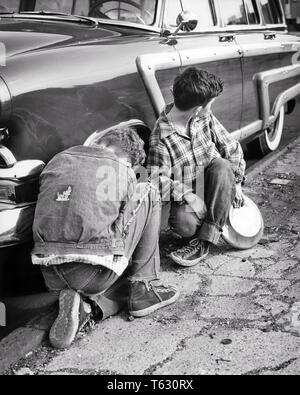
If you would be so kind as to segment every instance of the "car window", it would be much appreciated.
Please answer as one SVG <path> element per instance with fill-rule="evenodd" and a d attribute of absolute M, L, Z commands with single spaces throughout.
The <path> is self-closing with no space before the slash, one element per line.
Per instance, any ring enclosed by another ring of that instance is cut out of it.
<path fill-rule="evenodd" d="M 46 11 L 57 12 L 72 13 L 73 1 L 74 0 L 50 0 L 52 1 L 46 0 L 36 0 L 35 6 L 35 10 L 39 11 L 40 10 Z"/>
<path fill-rule="evenodd" d="M 212 0 L 166 0 L 165 10 L 164 17 L 164 27 L 169 29 L 173 29 L 177 27 L 176 21 L 179 14 L 183 11 L 191 11 L 197 16 L 198 22 L 196 30 L 197 32 L 206 28 L 213 27 L 216 23 L 214 16 L 212 4 Z"/>
<path fill-rule="evenodd" d="M 256 0 L 244 0 L 245 5 L 248 19 L 249 24 L 260 24 L 260 17 L 259 12 L 257 6 Z"/>
<path fill-rule="evenodd" d="M 221 11 L 226 25 L 247 25 L 248 23 L 244 2 L 243 0 L 221 0 L 220 3 Z"/>
<path fill-rule="evenodd" d="M 263 16 L 266 24 L 281 24 L 283 23 L 283 19 L 280 5 L 279 0 L 261 0 Z"/>
<path fill-rule="evenodd" d="M 146 25 L 151 25 L 155 22 L 155 18 L 157 3 L 158 0 L 130 0 L 118 1 L 104 0 L 94 1 L 90 0 L 89 13 L 87 16 L 117 20 L 131 22 Z"/>
<path fill-rule="evenodd" d="M 136 23 L 144 25 L 151 25 L 155 23 L 156 11 L 158 0 L 125 0 L 121 1 L 107 0 L 35 0 L 35 4 L 30 1 L 25 9 L 37 11 L 59 12 L 83 16 L 88 16 L 96 18 L 109 19 Z M 15 2 L 15 0 L 0 0 L 0 4 L 10 4 Z M 16 1 L 20 4 L 20 0 Z"/>
<path fill-rule="evenodd" d="M 176 21 L 179 14 L 183 11 L 181 1 L 179 0 L 166 0 L 164 15 L 164 28 L 171 29 L 173 29 L 177 27 L 177 25 Z"/>
<path fill-rule="evenodd" d="M 182 0 L 182 3 L 184 10 L 192 11 L 197 17 L 198 21 L 198 24 L 196 30 L 202 30 L 206 28 L 212 27 L 216 24 L 215 21 L 213 10 L 213 3 L 209 0 Z"/>
<path fill-rule="evenodd" d="M 3 11 L 19 11 L 21 0 L 0 0 L 0 12 Z"/>

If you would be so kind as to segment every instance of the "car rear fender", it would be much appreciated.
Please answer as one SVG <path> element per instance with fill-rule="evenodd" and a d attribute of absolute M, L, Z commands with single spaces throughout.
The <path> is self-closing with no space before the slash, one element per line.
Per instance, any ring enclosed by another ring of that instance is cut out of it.
<path fill-rule="evenodd" d="M 271 110 L 271 106 L 269 90 L 271 85 L 280 82 L 293 78 L 300 77 L 300 63 L 296 63 L 296 64 L 256 74 L 254 77 L 254 82 L 256 86 L 258 97 L 260 113 L 260 117 L 263 122 L 263 129 L 269 128 L 276 120 L 279 114 L 281 107 L 298 96 L 300 95 L 300 82 L 285 90 L 279 94 L 276 98 Z"/>

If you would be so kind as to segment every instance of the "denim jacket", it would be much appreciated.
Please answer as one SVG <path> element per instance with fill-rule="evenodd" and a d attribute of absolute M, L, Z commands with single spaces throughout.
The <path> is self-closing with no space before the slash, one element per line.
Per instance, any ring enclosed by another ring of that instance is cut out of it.
<path fill-rule="evenodd" d="M 111 255 L 124 255 L 124 232 L 123 215 L 127 204 L 133 197 L 137 182 L 135 174 L 130 164 L 119 158 L 112 152 L 104 148 L 78 146 L 67 150 L 55 156 L 46 167 L 41 176 L 40 183 L 40 192 L 36 208 L 33 232 L 35 245 L 32 253 L 36 255 L 56 255 L 65 254 L 98 255 L 102 256 Z"/>

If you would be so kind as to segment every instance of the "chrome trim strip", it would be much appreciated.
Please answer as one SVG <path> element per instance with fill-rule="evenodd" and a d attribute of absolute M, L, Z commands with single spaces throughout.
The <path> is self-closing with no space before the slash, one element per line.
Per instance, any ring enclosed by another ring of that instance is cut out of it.
<path fill-rule="evenodd" d="M 300 49 L 300 41 L 288 41 L 283 43 L 277 42 L 266 41 L 266 42 L 261 44 L 257 43 L 253 44 L 240 44 L 245 58 L 263 55 L 275 54 L 280 53 L 287 53 L 298 52 Z"/>
<path fill-rule="evenodd" d="M 3 204 L 0 208 L 0 248 L 8 247 L 25 243 L 32 239 L 32 226 L 34 218 L 35 208 L 35 204 L 31 204 L 24 207 L 11 209 L 3 209 Z"/>
<path fill-rule="evenodd" d="M 157 80 L 155 75 L 157 71 L 160 71 L 169 69 L 173 69 L 181 66 L 181 61 L 179 53 L 175 52 L 164 53 L 160 54 L 152 54 L 144 55 L 137 57 L 136 62 L 138 70 L 144 83 L 149 96 L 156 113 L 158 117 L 166 104 Z"/>
<path fill-rule="evenodd" d="M 148 25 L 144 25 L 136 23 L 130 22 L 125 22 L 116 20 L 112 20 L 100 19 L 101 18 L 97 19 L 100 26 L 102 25 L 117 26 L 137 29 L 142 30 L 149 32 L 156 33 L 161 33 L 161 29 L 155 24 L 150 26 Z"/>
<path fill-rule="evenodd" d="M 219 26 L 215 26 L 208 28 L 203 29 L 195 30 L 191 32 L 182 32 L 178 33 L 178 37 L 191 36 L 195 36 L 203 34 L 210 34 L 215 33 L 213 34 L 236 33 L 261 33 L 270 32 L 274 33 L 278 32 L 278 29 L 282 29 L 279 32 L 283 34 L 289 33 L 285 30 L 279 26 L 277 30 L 275 28 L 271 30 L 269 27 L 262 25 L 240 25 L 238 26 L 229 26 L 225 27 Z M 290 35 L 294 32 L 289 32 Z"/>
<path fill-rule="evenodd" d="M 263 122 L 260 120 L 258 120 L 232 133 L 232 136 L 239 141 L 241 141 L 246 140 L 246 139 L 263 130 Z"/>
<path fill-rule="evenodd" d="M 6 84 L 2 78 L 0 76 L 0 119 L 7 116 L 8 115 L 12 112 L 12 100 L 10 92 Z"/>
<path fill-rule="evenodd" d="M 0 145 L 0 156 L 4 161 L 7 167 L 8 168 L 13 167 L 16 163 L 17 161 L 14 155 L 13 154 L 7 147 Z"/>
<path fill-rule="evenodd" d="M 132 28 L 136 28 L 138 29 L 156 33 L 160 33 L 161 31 L 157 25 L 156 20 L 153 25 L 145 25 L 132 22 L 125 22 L 117 20 L 109 20 L 98 18 L 89 18 L 93 21 L 99 25 L 91 25 L 88 27 L 95 29 L 99 26 L 103 25 L 118 26 Z M 0 19 L 14 19 L 37 20 L 42 20 L 53 21 L 64 22 L 81 23 L 75 19 L 77 15 L 74 15 L 74 19 L 63 19 L 63 16 L 55 15 L 30 14 L 20 14 L 16 13 L 14 14 L 3 14 Z"/>
<path fill-rule="evenodd" d="M 283 92 L 277 97 L 275 102 L 273 106 L 272 113 L 271 117 L 274 117 L 274 120 L 276 120 L 280 112 L 281 107 L 293 99 L 298 96 L 300 96 L 300 83 L 298 83 L 298 84 Z"/>
<path fill-rule="evenodd" d="M 276 103 L 271 115 L 270 101 L 269 90 L 269 86 L 274 83 L 282 81 L 299 76 L 300 76 L 300 64 L 284 67 L 268 71 L 259 73 L 254 76 L 254 82 L 256 85 L 258 95 L 260 114 L 260 116 L 263 122 L 263 129 L 270 127 L 274 121 L 274 118 L 278 110 L 277 108 L 280 103 L 285 104 L 286 97 L 289 100 L 299 95 L 299 84 L 297 84 L 291 88 L 284 92 L 282 92 L 276 100 Z"/>

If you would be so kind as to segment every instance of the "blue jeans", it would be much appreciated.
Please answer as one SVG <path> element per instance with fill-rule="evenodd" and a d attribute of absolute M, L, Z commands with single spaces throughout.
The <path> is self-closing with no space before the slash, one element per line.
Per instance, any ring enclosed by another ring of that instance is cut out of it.
<path fill-rule="evenodd" d="M 101 266 L 95 266 L 79 263 L 68 263 L 51 267 L 43 267 L 42 272 L 47 286 L 49 290 L 58 293 L 65 289 L 72 289 L 95 302 L 101 308 L 103 315 L 103 319 L 118 313 L 123 308 L 128 296 L 128 281 L 137 281 L 142 280 L 153 281 L 158 279 L 160 266 L 159 238 L 161 218 L 161 202 L 158 191 L 151 187 L 145 199 L 139 202 L 130 202 L 124 214 L 124 227 L 127 229 L 125 241 L 125 255 L 130 260 L 130 264 L 124 275 L 120 277 L 112 271 Z M 147 185 L 143 185 L 141 195 L 145 195 Z"/>
<path fill-rule="evenodd" d="M 229 161 L 221 158 L 213 160 L 205 171 L 204 198 L 207 208 L 207 215 L 203 222 L 196 213 L 191 212 L 191 209 L 184 205 L 180 205 L 173 203 L 171 208 L 170 225 L 174 231 L 181 236 L 187 238 L 192 238 L 196 237 L 204 241 L 217 245 L 223 228 L 228 218 L 230 209 L 235 197 L 235 177 Z"/>

